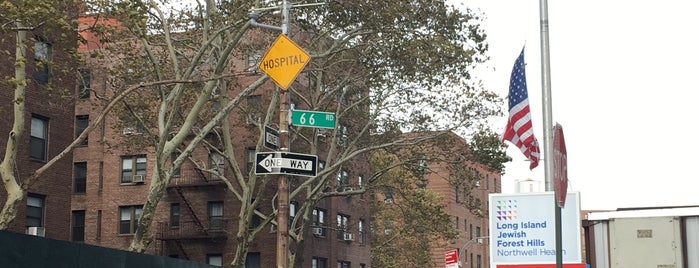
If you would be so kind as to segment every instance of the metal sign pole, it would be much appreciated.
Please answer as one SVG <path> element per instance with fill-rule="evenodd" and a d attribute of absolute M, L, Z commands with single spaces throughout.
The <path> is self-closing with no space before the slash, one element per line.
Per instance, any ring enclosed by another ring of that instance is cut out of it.
<path fill-rule="evenodd" d="M 554 171 L 553 129 L 551 91 L 550 67 L 549 46 L 549 32 L 548 9 L 547 0 L 540 0 L 540 27 L 542 82 L 542 95 L 544 138 L 545 156 L 544 160 L 545 166 L 545 181 L 546 191 L 554 191 L 553 175 Z M 555 195 L 552 204 L 555 208 L 555 221 L 556 265 L 557 268 L 562 268 L 562 237 L 561 214 L 561 207 L 558 206 Z"/>

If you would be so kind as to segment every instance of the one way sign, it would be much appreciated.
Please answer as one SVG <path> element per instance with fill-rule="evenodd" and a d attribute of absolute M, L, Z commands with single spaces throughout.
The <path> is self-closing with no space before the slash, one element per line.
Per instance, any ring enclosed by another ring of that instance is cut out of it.
<path fill-rule="evenodd" d="M 284 174 L 313 177 L 317 175 L 317 156 L 313 155 L 302 154 L 282 152 L 260 152 L 256 154 L 256 164 L 255 171 L 257 175 L 274 174 Z"/>

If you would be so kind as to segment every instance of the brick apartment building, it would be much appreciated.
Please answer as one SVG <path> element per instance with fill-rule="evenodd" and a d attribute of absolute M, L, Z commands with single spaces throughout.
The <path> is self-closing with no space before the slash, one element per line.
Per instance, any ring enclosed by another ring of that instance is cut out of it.
<path fill-rule="evenodd" d="M 15 174 L 20 185 L 25 184 L 27 178 L 71 143 L 73 139 L 74 99 L 70 97 L 75 87 L 75 64 L 65 48 L 74 48 L 77 41 L 77 35 L 61 36 L 61 31 L 53 28 L 49 23 L 30 31 L 26 31 L 26 63 L 25 70 L 27 82 L 24 103 L 25 130 L 21 136 L 17 137 L 18 145 Z M 68 240 L 70 232 L 70 211 L 65 208 L 70 207 L 72 178 L 72 155 L 68 154 L 47 170 L 39 180 L 29 186 L 27 195 L 23 204 L 19 206 L 16 218 L 9 229 L 16 232 L 36 234 L 58 239 Z M 4 156 L 7 140 L 14 122 L 13 109 L 15 86 L 11 82 L 3 81 L 0 85 L 0 147 Z M 0 31 L 0 51 L 8 51 L 7 55 L 3 57 L 0 66 L 0 78 L 7 79 L 15 77 L 16 43 L 15 31 L 9 29 L 12 24 L 6 24 Z M 4 205 L 7 195 L 4 189 L 0 193 L 0 205 Z"/>
<path fill-rule="evenodd" d="M 98 129 L 90 133 L 84 145 L 74 151 L 73 162 L 69 170 L 73 170 L 71 211 L 71 240 L 102 246 L 121 249 L 128 249 L 149 188 L 152 168 L 155 156 L 152 148 L 139 146 L 130 141 L 142 139 L 146 135 L 136 127 L 125 125 L 114 115 L 110 115 Z M 146 252 L 225 266 L 232 261 L 238 243 L 235 236 L 240 205 L 238 200 L 221 179 L 202 170 L 201 163 L 207 168 L 217 169 L 222 174 L 232 174 L 231 168 L 217 155 L 204 148 L 198 148 L 192 154 L 193 161 L 185 162 L 172 180 L 158 206 L 152 230 L 155 238 Z M 308 222 L 298 221 L 297 226 L 308 226 L 303 244 L 290 243 L 291 250 L 298 254 L 297 258 L 302 267 L 335 267 L 369 267 L 369 207 L 357 197 L 329 197 L 318 200 L 312 208 Z M 250 113 L 271 99 L 273 84 L 269 82 L 265 86 L 247 97 L 247 104 L 233 111 L 228 119 L 234 134 L 243 143 L 236 147 L 237 162 L 244 173 L 254 166 L 255 145 L 260 134 Z M 76 120 L 76 129 L 83 127 L 101 110 L 97 96 L 110 96 L 111 92 L 103 63 L 88 62 L 81 67 L 75 112 L 70 116 Z M 276 227 L 269 223 L 265 230 L 258 233 L 247 254 L 247 267 L 273 267 L 275 262 Z M 338 177 L 333 189 L 362 186 L 362 176 L 368 175 L 368 159 L 359 157 L 335 171 L 326 172 L 324 176 Z M 276 183 L 269 183 L 257 210 L 266 215 L 271 215 L 276 191 Z M 232 65 L 236 72 L 248 72 L 255 62 L 248 62 L 251 56 L 244 59 L 236 59 Z M 327 154 L 324 136 L 317 134 L 320 141 L 318 145 L 319 169 L 323 168 Z M 95 36 L 83 35 L 88 42 L 80 50 L 86 53 L 101 46 Z M 246 76 L 237 80 L 239 84 L 249 83 L 261 75 L 251 70 Z M 298 203 L 305 201 L 302 196 L 290 202 L 290 217 L 296 216 Z M 305 179 L 290 177 L 290 187 L 292 191 Z M 306 149 L 292 143 L 291 152 L 306 153 Z M 254 227 L 261 223 L 254 216 L 250 225 Z M 90 18 L 83 18 L 83 24 L 92 22 Z M 118 25 L 112 21 L 104 21 L 100 23 Z"/>
<path fill-rule="evenodd" d="M 90 133 L 86 142 L 54 166 L 40 182 L 30 188 L 26 205 L 21 208 L 12 230 L 19 232 L 44 232 L 47 237 L 127 250 L 148 191 L 154 158 L 154 151 L 147 147 L 117 145 L 144 137 L 138 128 L 126 127 L 113 114 L 99 127 Z M 173 179 L 158 207 L 153 227 L 155 240 L 148 249 L 148 253 L 224 265 L 230 263 L 238 242 L 234 237 L 239 204 L 222 180 L 187 162 Z M 30 61 L 26 69 L 33 77 L 27 89 L 27 130 L 18 154 L 18 175 L 25 177 L 68 145 L 100 111 L 102 103 L 97 96 L 108 96 L 111 92 L 103 63 L 72 64 L 53 37 L 37 35 L 33 48 L 35 59 L 66 63 L 73 66 L 72 71 L 64 73 L 52 73 L 48 77 L 76 95 L 72 98 L 52 98 L 42 90 L 48 69 L 39 69 Z M 370 267 L 371 229 L 369 202 L 359 195 L 321 198 L 312 208 L 302 244 L 290 243 L 290 248 L 297 253 L 301 267 Z M 442 264 L 446 250 L 458 249 L 462 267 L 486 267 L 488 258 L 487 218 L 479 215 L 487 215 L 487 194 L 500 192 L 500 174 L 487 171 L 482 167 L 461 159 L 477 179 L 454 184 L 442 178 L 457 176 L 445 163 L 433 162 L 428 163 L 432 172 L 426 175 L 429 188 L 444 194 L 446 206 L 461 234 L 456 242 L 448 247 L 433 249 L 435 263 Z M 333 177 L 329 187 L 336 192 L 361 188 L 369 176 L 368 156 L 362 156 L 323 175 Z M 248 107 L 242 107 L 231 114 L 229 121 L 234 127 L 236 135 L 250 142 L 237 147 L 238 163 L 246 170 L 254 165 L 254 146 L 260 132 L 249 122 Z M 274 226 L 270 225 L 252 242 L 247 258 L 249 267 L 274 267 L 276 235 Z M 217 156 L 202 147 L 191 155 L 210 168 L 219 168 L 225 175 L 230 173 L 230 167 L 223 165 Z M 319 170 L 327 164 L 330 134 L 319 131 L 312 134 L 318 141 Z M 271 82 L 247 98 L 247 104 L 252 107 L 269 100 L 273 86 Z M 271 214 L 276 187 L 270 187 L 260 203 L 260 213 Z M 462 205 L 466 190 L 480 201 L 481 214 L 477 215 Z M 0 95 L 0 109 L 5 115 L 11 110 L 12 90 L 1 90 Z M 80 50 L 87 53 L 101 44 L 92 37 L 86 34 L 87 45 L 81 45 Z M 234 68 L 244 73 L 253 64 L 245 57 L 234 62 Z M 304 201 L 301 196 L 290 203 L 292 220 L 297 214 L 297 206 Z M 0 70 L 2 76 L 13 76 L 12 64 L 2 64 Z M 11 129 L 11 117 L 4 116 L 0 118 L 0 129 Z M 352 125 L 340 123 L 344 138 L 353 133 Z M 0 48 L 13 48 L 12 38 L 0 39 Z M 291 177 L 290 184 L 292 190 L 303 182 L 302 178 Z M 454 148 L 466 149 L 466 141 L 456 136 L 457 144 Z M 261 74 L 250 71 L 249 78 L 240 81 L 249 82 Z M 292 143 L 292 151 L 306 149 Z M 1 138 L 0 148 L 4 148 L 6 140 Z M 455 187 L 469 183 L 467 188 Z"/>
<path fill-rule="evenodd" d="M 426 155 L 432 153 L 444 156 L 446 161 L 428 161 L 425 176 L 427 183 L 426 188 L 436 192 L 444 196 L 443 201 L 447 212 L 453 217 L 454 225 L 459 232 L 458 239 L 446 247 L 432 247 L 433 259 L 437 267 L 444 267 L 445 252 L 456 249 L 461 267 L 468 268 L 479 268 L 488 267 L 489 254 L 488 193 L 501 193 L 501 174 L 487 169 L 481 164 L 474 163 L 468 160 L 467 154 L 468 150 L 468 142 L 454 133 L 448 133 L 446 137 L 438 139 L 439 145 L 430 146 L 431 150 L 425 150 Z"/>

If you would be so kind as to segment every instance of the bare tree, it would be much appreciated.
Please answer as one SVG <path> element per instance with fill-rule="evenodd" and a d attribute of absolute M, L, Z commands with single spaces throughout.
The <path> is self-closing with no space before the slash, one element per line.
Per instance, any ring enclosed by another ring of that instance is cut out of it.
<path fill-rule="evenodd" d="M 71 150 L 76 143 L 71 144 L 62 152 L 52 158 L 26 178 L 22 178 L 17 171 L 17 153 L 26 132 L 26 121 L 27 89 L 32 80 L 31 76 L 26 73 L 33 68 L 41 68 L 48 71 L 50 63 L 52 72 L 58 74 L 50 79 L 46 78 L 40 88 L 47 96 L 46 102 L 58 107 L 70 101 L 73 88 L 64 88 L 66 78 L 72 79 L 73 63 L 77 62 L 75 51 L 78 36 L 74 34 L 73 18 L 76 14 L 77 1 L 63 0 L 50 3 L 43 1 L 24 0 L 26 1 L 9 1 L 1 3 L 3 11 L 0 15 L 0 33 L 8 37 L 13 43 L 3 43 L 14 47 L 14 51 L 6 50 L 0 52 L 8 58 L 13 60 L 14 75 L 1 82 L 13 91 L 10 97 L 12 112 L 2 111 L 12 115 L 10 121 L 12 126 L 8 133 L 0 168 L 0 174 L 7 197 L 0 212 L 0 229 L 8 229 L 16 217 L 18 207 L 26 195 L 28 189 L 51 167 Z M 67 62 L 48 62 L 49 59 L 33 64 L 28 64 L 31 58 L 27 55 L 36 55 L 38 48 L 29 45 L 45 36 L 51 36 L 58 48 L 65 48 L 62 55 L 67 55 Z M 58 99 L 56 103 L 51 102 Z"/>
<path fill-rule="evenodd" d="M 326 165 L 315 178 L 293 181 L 290 198 L 299 201 L 297 216 L 291 224 L 290 235 L 296 250 L 289 253 L 290 263 L 295 263 L 303 249 L 304 237 L 310 226 L 312 209 L 321 199 L 361 194 L 367 190 L 360 187 L 348 190 L 338 187 L 336 180 L 341 168 L 366 166 L 369 155 L 379 149 L 414 144 L 451 130 L 466 133 L 478 128 L 483 120 L 501 112 L 493 104 L 499 101 L 496 95 L 479 87 L 470 77 L 472 66 L 486 60 L 487 45 L 477 17 L 472 11 L 464 13 L 439 1 L 326 1 L 324 5 L 294 9 L 291 37 L 311 54 L 312 59 L 296 83 L 290 87 L 291 102 L 307 109 L 334 112 L 338 123 L 335 129 L 321 133 L 318 129 L 293 127 L 291 144 L 296 152 L 323 155 Z M 264 189 L 271 178 L 257 175 L 241 165 L 241 138 L 230 134 L 242 130 L 258 133 L 278 115 L 279 91 L 263 91 L 268 76 L 241 71 L 240 58 L 259 56 L 278 33 L 251 27 L 247 11 L 264 6 L 267 1 L 221 1 L 205 0 L 166 8 L 163 3 L 152 1 L 131 1 L 93 4 L 94 13 L 118 19 L 123 28 L 104 36 L 120 46 L 108 46 L 99 53 L 113 62 L 110 84 L 116 95 L 141 82 L 140 91 L 130 95 L 119 107 L 120 119 L 129 124 L 136 124 L 146 131 L 144 143 L 154 151 L 155 159 L 148 196 L 130 250 L 144 252 L 153 238 L 153 221 L 157 206 L 174 174 L 184 162 L 190 161 L 203 171 L 222 178 L 230 192 L 240 203 L 235 239 L 239 242 L 231 267 L 243 267 L 249 246 L 262 229 L 274 224 L 277 208 L 266 202 L 275 197 Z M 192 152 L 203 147 L 224 157 L 226 167 L 234 172 L 224 174 L 192 157 Z M 273 14 L 274 9 L 265 9 L 259 13 L 259 22 L 280 25 L 281 18 Z M 240 105 L 253 93 L 263 96 L 257 110 L 253 111 Z M 256 114 L 254 127 L 242 122 L 240 114 Z M 434 134 L 415 137 L 400 135 L 405 132 L 429 130 Z M 256 137 L 256 151 L 262 150 L 262 135 Z M 253 217 L 261 218 L 261 225 L 251 226 Z"/>

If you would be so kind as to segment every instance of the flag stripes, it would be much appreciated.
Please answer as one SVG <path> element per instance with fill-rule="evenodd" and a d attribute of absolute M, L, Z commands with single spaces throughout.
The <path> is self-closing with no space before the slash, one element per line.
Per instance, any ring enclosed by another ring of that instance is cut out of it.
<path fill-rule="evenodd" d="M 535 168 L 538 164 L 540 157 L 540 153 L 538 143 L 534 135 L 526 83 L 526 78 L 524 64 L 524 48 L 515 62 L 511 75 L 508 99 L 509 109 L 509 116 L 507 125 L 503 137 L 503 141 L 509 141 L 519 148 L 522 153 L 531 161 L 530 165 L 530 169 Z"/>

